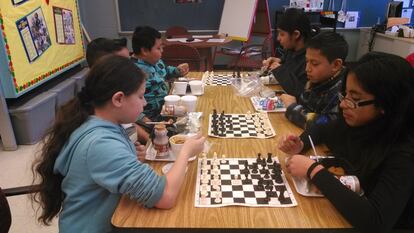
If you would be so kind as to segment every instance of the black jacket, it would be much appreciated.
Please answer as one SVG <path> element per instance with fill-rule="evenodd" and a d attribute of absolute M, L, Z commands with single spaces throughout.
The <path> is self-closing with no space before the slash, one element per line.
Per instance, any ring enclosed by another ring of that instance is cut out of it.
<path fill-rule="evenodd" d="M 379 119 L 365 126 L 354 128 L 348 126 L 341 117 L 326 125 L 315 125 L 304 132 L 300 137 L 305 144 L 304 150 L 310 149 L 310 144 L 307 135 L 311 135 L 315 144 L 325 143 L 334 155 L 346 159 L 355 169 L 365 195 L 361 197 L 341 184 L 338 180 L 324 168 L 313 177 L 312 181 L 348 221 L 355 227 L 364 232 L 388 232 L 393 228 L 403 228 L 414 229 L 414 139 L 412 135 L 391 145 L 388 138 L 383 133 L 384 124 L 383 120 Z M 369 159 L 369 164 L 374 164 L 373 169 L 365 169 L 363 161 Z M 384 157 L 377 156 L 384 152 Z"/>
<path fill-rule="evenodd" d="M 296 125 L 302 128 L 312 123 L 321 124 L 325 124 L 332 120 L 336 119 L 339 111 L 339 101 L 338 94 L 341 90 L 343 81 L 344 82 L 347 71 L 346 73 L 345 67 L 337 76 L 325 81 L 326 82 L 315 84 L 307 83 L 307 87 L 297 100 L 297 102 L 288 106 L 285 116 Z"/>
<path fill-rule="evenodd" d="M 306 49 L 304 48 L 298 51 L 292 51 L 288 50 L 284 56 L 282 57 L 281 66 L 273 70 L 272 72 L 276 79 L 282 87 L 286 92 L 288 94 L 297 97 L 303 92 L 305 85 L 307 81 L 307 77 L 305 69 L 306 67 L 306 59 L 305 57 Z"/>

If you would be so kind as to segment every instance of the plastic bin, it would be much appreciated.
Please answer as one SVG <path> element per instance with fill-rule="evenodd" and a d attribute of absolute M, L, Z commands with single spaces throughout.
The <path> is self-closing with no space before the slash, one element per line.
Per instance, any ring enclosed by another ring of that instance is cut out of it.
<path fill-rule="evenodd" d="M 82 88 L 85 84 L 85 79 L 87 74 L 89 70 L 89 68 L 84 68 L 84 69 L 80 71 L 70 78 L 76 80 L 76 84 L 75 93 L 76 93 L 80 92 Z"/>
<path fill-rule="evenodd" d="M 10 106 L 9 111 L 14 131 L 16 138 L 18 144 L 34 144 L 38 142 L 44 135 L 46 131 L 51 125 L 55 118 L 55 114 L 56 94 L 52 92 L 45 92 L 38 95 L 30 100 L 19 106 Z"/>
<path fill-rule="evenodd" d="M 48 92 L 56 93 L 56 102 L 55 109 L 56 111 L 63 105 L 69 101 L 74 97 L 76 84 L 76 80 L 72 79 L 69 78 L 61 82 L 55 86 L 48 90 Z"/>

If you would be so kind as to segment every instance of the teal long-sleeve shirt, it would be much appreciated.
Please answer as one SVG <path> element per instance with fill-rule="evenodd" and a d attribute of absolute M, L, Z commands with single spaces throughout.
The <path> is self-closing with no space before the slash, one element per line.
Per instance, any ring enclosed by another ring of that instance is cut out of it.
<path fill-rule="evenodd" d="M 122 195 L 125 194 L 148 208 L 152 207 L 161 199 L 166 181 L 165 176 L 158 176 L 149 166 L 138 161 L 136 155 L 135 147 L 130 141 L 124 129 L 120 126 L 93 116 L 71 134 L 70 138 L 61 151 L 55 163 L 54 172 L 64 176 L 61 187 L 64 194 L 62 210 L 59 217 L 59 232 L 96 233 L 111 232 L 111 217 Z"/>
<path fill-rule="evenodd" d="M 133 60 L 138 67 L 144 72 L 148 75 L 146 82 L 146 90 L 144 96 L 147 102 L 143 112 L 138 119 L 141 120 L 145 116 L 152 120 L 156 121 L 161 111 L 165 96 L 168 95 L 169 89 L 166 83 L 166 80 L 171 79 L 180 75 L 179 71 L 176 67 L 170 66 L 166 66 L 162 60 L 160 60 L 154 65 L 148 63 L 141 59 L 132 58 Z"/>

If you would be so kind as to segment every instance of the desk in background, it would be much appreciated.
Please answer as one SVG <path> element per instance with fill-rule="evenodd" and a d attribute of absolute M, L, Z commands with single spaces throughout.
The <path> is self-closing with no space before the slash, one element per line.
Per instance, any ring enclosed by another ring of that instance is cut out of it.
<path fill-rule="evenodd" d="M 385 33 L 376 33 L 373 46 L 372 51 L 376 51 L 388 53 L 398 55 L 404 58 L 410 54 L 414 52 L 414 38 L 402 38 L 394 36 L 383 34 Z M 368 52 L 368 47 L 371 36 L 371 29 L 360 29 L 360 35 L 357 54 L 358 60 L 362 56 Z"/>
<path fill-rule="evenodd" d="M 186 42 L 174 41 L 170 41 L 167 39 L 163 39 L 163 44 L 165 45 L 180 44 L 185 44 L 195 48 L 199 51 L 200 55 L 206 57 L 207 59 L 207 63 L 206 65 L 208 70 L 212 72 L 213 68 L 214 61 L 212 49 L 217 46 L 221 46 L 226 44 L 232 41 L 232 39 L 228 37 L 223 38 L 221 38 L 225 40 L 222 42 L 208 42 L 209 39 L 220 39 L 215 37 L 213 38 L 193 38 L 201 41 L 197 42 Z M 185 35 L 181 36 L 176 36 L 172 39 L 185 38 L 192 38 L 192 35 Z"/>

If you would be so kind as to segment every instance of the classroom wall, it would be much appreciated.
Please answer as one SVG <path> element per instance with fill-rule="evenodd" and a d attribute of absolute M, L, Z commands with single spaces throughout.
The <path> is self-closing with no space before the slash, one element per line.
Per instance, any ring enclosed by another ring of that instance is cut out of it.
<path fill-rule="evenodd" d="M 117 19 L 115 5 L 115 0 L 78 0 L 81 14 L 82 20 L 91 38 L 104 37 L 116 38 L 120 36 L 118 33 Z M 347 39 L 350 46 L 350 51 L 347 61 L 356 61 L 356 50 L 358 46 L 358 40 L 359 32 L 355 30 L 339 30 L 345 37 Z M 277 9 L 281 9 L 282 5 L 289 5 L 289 0 L 268 0 L 271 20 L 272 24 L 274 21 L 274 13 Z M 365 12 L 371 9 L 363 8 L 364 14 L 368 14 L 375 18 L 375 15 L 384 15 L 385 11 L 377 12 Z M 360 0 L 348 0 L 348 9 L 353 10 L 355 4 L 360 5 Z M 365 4 L 377 4 L 388 0 L 369 0 L 371 1 L 364 0 Z M 335 7 L 340 8 L 340 0 L 335 0 Z M 220 60 L 217 64 L 223 64 Z M 327 4 L 327 0 L 325 0 L 325 4 Z M 375 6 L 373 9 L 377 9 Z M 131 46 L 129 41 L 129 47 Z"/>

